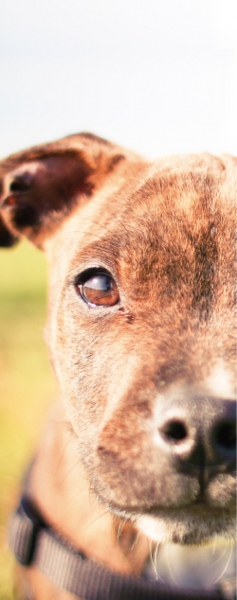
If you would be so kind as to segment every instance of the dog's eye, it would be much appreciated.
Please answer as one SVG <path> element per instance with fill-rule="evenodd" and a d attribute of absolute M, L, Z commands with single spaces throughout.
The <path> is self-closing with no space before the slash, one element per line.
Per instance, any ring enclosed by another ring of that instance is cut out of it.
<path fill-rule="evenodd" d="M 77 280 L 76 285 L 76 289 L 77 291 L 85 302 L 92 307 L 101 306 L 113 306 L 119 302 L 119 294 L 117 286 L 111 275 L 107 271 L 96 269 L 89 269 L 81 274 Z"/>

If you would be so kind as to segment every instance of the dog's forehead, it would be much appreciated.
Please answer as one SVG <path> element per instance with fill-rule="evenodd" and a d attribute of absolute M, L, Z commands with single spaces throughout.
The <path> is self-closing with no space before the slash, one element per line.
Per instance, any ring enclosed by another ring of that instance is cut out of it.
<path fill-rule="evenodd" d="M 124 250 L 130 246 L 129 251 L 133 248 L 136 240 L 136 255 L 144 246 L 149 252 L 148 259 L 158 251 L 165 253 L 167 258 L 172 254 L 177 257 L 177 252 L 189 252 L 190 247 L 198 247 L 204 260 L 206 253 L 211 253 L 214 259 L 214 245 L 224 243 L 227 251 L 232 250 L 231 240 L 234 241 L 236 200 L 232 190 L 222 182 L 204 174 L 202 178 L 189 171 L 181 176 L 177 173 L 171 174 L 157 172 L 153 177 L 148 179 L 133 195 L 121 216 L 120 237 L 120 246 Z"/>
<path fill-rule="evenodd" d="M 169 269 L 173 272 L 173 265 L 181 260 L 192 262 L 193 258 L 200 263 L 217 261 L 217 249 L 219 261 L 221 254 L 225 264 L 233 258 L 233 246 L 235 227 L 236 185 L 233 181 L 234 176 L 233 171 L 229 172 L 221 162 L 221 166 L 208 158 L 193 161 L 192 157 L 188 160 L 157 161 L 139 178 L 131 183 L 129 179 L 104 200 L 98 211 L 95 198 L 95 220 L 97 224 L 96 232 L 105 253 L 107 248 L 110 255 L 118 256 L 119 262 L 127 263 L 128 268 L 141 266 L 148 274 L 159 264 L 169 263 Z M 91 232 L 95 232 L 92 215 Z M 222 251 L 225 246 L 225 257 Z"/>
<path fill-rule="evenodd" d="M 158 217 L 165 216 L 171 226 L 177 216 L 183 220 L 193 221 L 196 216 L 200 222 L 206 218 L 211 219 L 219 210 L 227 217 L 236 206 L 237 192 L 237 160 L 229 158 L 226 162 L 208 155 L 201 155 L 197 157 L 191 155 L 190 157 L 172 157 L 156 161 L 138 181 L 134 183 L 134 189 L 130 188 L 127 198 L 126 210 L 130 217 L 139 217 L 151 214 Z M 121 190 L 126 193 L 126 187 Z"/>
<path fill-rule="evenodd" d="M 127 164 L 120 178 L 115 177 L 113 184 L 105 185 L 87 204 L 75 211 L 69 226 L 72 234 L 60 234 L 60 238 L 67 247 L 66 252 L 68 265 L 96 259 L 115 264 L 116 268 L 122 276 L 133 276 L 140 284 L 141 280 L 145 283 L 153 277 L 161 276 L 174 286 L 189 274 L 196 273 L 197 294 L 203 293 L 203 286 L 207 283 L 210 287 L 210 280 L 217 265 L 225 271 L 233 269 L 234 251 L 236 188 L 236 169 L 234 159 L 221 160 L 207 155 L 191 156 L 185 157 L 174 157 L 157 161 L 153 164 L 145 163 L 137 169 Z M 201 270 L 203 275 L 199 277 Z"/>
<path fill-rule="evenodd" d="M 109 239 L 111 231 L 119 237 L 118 246 L 126 244 L 128 240 L 137 239 L 141 231 L 140 240 L 153 246 L 155 239 L 161 235 L 165 239 L 171 235 L 174 242 L 174 233 L 178 237 L 182 232 L 182 240 L 191 232 L 198 234 L 208 228 L 220 225 L 219 232 L 220 236 L 225 224 L 230 226 L 234 223 L 237 192 L 237 164 L 234 159 L 226 162 L 208 155 L 173 157 L 159 160 L 150 165 L 145 164 L 130 175 L 130 167 L 129 162 L 125 169 L 123 178 L 111 193 L 109 187 L 101 190 L 92 208 L 95 212 L 97 222 L 104 230 L 99 232 Z M 94 230 L 93 221 L 91 229 Z"/>

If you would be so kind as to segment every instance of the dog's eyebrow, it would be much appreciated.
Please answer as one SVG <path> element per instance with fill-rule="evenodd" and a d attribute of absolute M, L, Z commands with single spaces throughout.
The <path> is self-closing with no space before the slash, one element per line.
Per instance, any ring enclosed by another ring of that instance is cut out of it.
<path fill-rule="evenodd" d="M 73 259 L 71 265 L 71 270 L 75 270 L 75 268 L 88 268 L 88 266 L 103 266 L 114 269 L 118 261 L 119 255 L 119 248 L 117 236 L 112 236 L 107 237 L 103 236 L 95 241 L 89 242 L 83 249 L 79 251 Z"/>

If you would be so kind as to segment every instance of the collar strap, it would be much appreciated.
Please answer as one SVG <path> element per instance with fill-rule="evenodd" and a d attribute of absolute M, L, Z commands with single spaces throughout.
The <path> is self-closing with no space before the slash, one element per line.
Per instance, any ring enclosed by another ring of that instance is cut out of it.
<path fill-rule="evenodd" d="M 24 566 L 35 565 L 60 588 L 86 600 L 145 600 L 196 600 L 236 600 L 234 580 L 223 580 L 221 585 L 209 591 L 187 590 L 181 589 L 174 590 L 159 583 L 140 577 L 122 575 L 114 572 L 94 560 L 88 558 L 72 546 L 45 522 L 29 497 L 23 495 L 19 506 L 11 521 L 10 528 L 10 546 L 19 562 Z"/>

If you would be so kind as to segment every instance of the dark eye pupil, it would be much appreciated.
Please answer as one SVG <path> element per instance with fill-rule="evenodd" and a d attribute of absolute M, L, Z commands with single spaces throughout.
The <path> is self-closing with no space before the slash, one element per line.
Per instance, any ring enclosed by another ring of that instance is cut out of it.
<path fill-rule="evenodd" d="M 112 306 L 119 301 L 119 295 L 117 286 L 113 279 L 109 274 L 105 273 L 99 273 L 95 275 L 90 277 L 83 282 L 78 284 L 78 289 L 83 300 L 92 306 Z"/>

